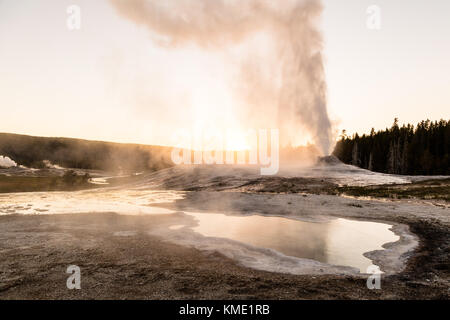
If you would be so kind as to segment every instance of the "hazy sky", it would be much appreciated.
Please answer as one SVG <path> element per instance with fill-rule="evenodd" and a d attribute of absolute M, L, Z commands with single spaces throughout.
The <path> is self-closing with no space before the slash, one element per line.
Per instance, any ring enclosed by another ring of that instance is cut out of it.
<path fill-rule="evenodd" d="M 163 49 L 153 44 L 146 29 L 120 17 L 107 0 L 71 0 L 0 0 L 0 131 L 47 136 L 61 136 L 113 141 L 155 144 L 170 144 L 168 137 L 174 125 L 205 121 L 214 104 L 214 120 L 221 126 L 232 127 L 235 110 L 226 84 L 233 76 L 220 59 L 220 53 L 208 54 L 194 47 L 173 50 Z M 338 130 L 345 128 L 349 132 L 369 132 L 371 127 L 381 129 L 391 125 L 394 117 L 400 118 L 400 122 L 417 122 L 423 119 L 450 119 L 450 1 L 446 0 L 371 0 L 323 0 L 324 10 L 320 25 L 324 35 L 324 54 L 330 117 Z M 66 9 L 71 3 L 81 7 L 81 30 L 68 31 Z M 369 30 L 366 25 L 368 6 L 374 4 L 381 8 L 381 30 Z"/>

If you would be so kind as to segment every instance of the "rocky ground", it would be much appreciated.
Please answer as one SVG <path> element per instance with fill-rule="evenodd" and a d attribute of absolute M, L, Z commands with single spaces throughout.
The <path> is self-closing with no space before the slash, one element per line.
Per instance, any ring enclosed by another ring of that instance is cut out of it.
<path fill-rule="evenodd" d="M 0 216 L 0 250 L 2 257 L 0 264 L 0 298 L 5 299 L 394 299 L 448 299 L 448 276 L 448 229 L 438 223 L 411 223 L 413 231 L 421 235 L 421 246 L 410 260 L 404 272 L 398 275 L 382 277 L 382 290 L 367 290 L 365 278 L 339 275 L 303 276 L 266 272 L 245 268 L 217 253 L 208 253 L 166 242 L 159 238 L 150 236 L 147 231 L 171 217 L 167 216 L 126 216 L 107 213 L 100 214 L 21 216 Z M 81 268 L 81 290 L 68 290 L 66 286 L 66 268 L 73 263 Z M 138 230 L 136 234 L 129 236 L 125 230 Z"/>
<path fill-rule="evenodd" d="M 176 224 L 177 215 L 126 215 L 107 212 L 67 214 L 39 214 L 21 215 L 10 212 L 0 217 L 0 299 L 310 299 L 448 299 L 450 286 L 450 210 L 446 199 L 430 199 L 420 196 L 416 189 L 430 187 L 421 182 L 397 188 L 415 190 L 415 196 L 393 199 L 382 197 L 367 198 L 335 191 L 344 186 L 333 181 L 316 177 L 276 177 L 269 179 L 258 177 L 247 179 L 234 175 L 226 179 L 200 177 L 190 181 L 187 175 L 172 175 L 162 179 L 156 173 L 142 178 L 141 184 L 134 184 L 135 192 L 146 185 L 190 191 L 185 196 L 170 203 L 159 203 L 158 206 L 173 210 L 190 210 L 222 212 L 229 214 L 249 214 L 253 212 L 263 215 L 274 215 L 310 220 L 325 216 L 368 220 L 408 226 L 410 231 L 418 237 L 419 245 L 409 253 L 401 272 L 382 275 L 381 290 L 368 290 L 366 284 L 366 276 L 330 274 L 326 275 L 296 275 L 270 272 L 248 268 L 218 252 L 201 250 L 172 243 L 161 237 L 153 235 L 151 231 L 172 221 Z M 68 276 L 66 270 L 70 264 L 81 267 L 81 290 L 67 290 L 66 283 Z M 369 194 L 376 187 L 363 187 Z M 388 188 L 381 184 L 380 188 Z"/>

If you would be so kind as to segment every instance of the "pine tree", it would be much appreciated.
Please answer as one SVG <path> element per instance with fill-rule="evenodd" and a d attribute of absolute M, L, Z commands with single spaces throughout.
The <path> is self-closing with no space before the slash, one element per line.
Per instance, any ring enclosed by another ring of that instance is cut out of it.
<path fill-rule="evenodd" d="M 407 174 L 408 170 L 408 141 L 406 138 L 403 144 L 403 149 L 401 157 L 400 173 L 403 174 Z"/>
<path fill-rule="evenodd" d="M 353 149 L 352 152 L 352 165 L 357 166 L 359 166 L 360 162 L 359 157 L 358 147 L 358 143 L 354 143 Z"/>
<path fill-rule="evenodd" d="M 349 137 L 344 130 L 335 148 L 333 154 L 345 163 L 348 163 L 375 171 L 397 174 L 437 174 L 450 175 L 450 120 L 430 121 L 431 120 L 422 121 L 415 126 L 408 124 L 399 128 L 398 123 L 398 119 L 396 117 L 391 128 L 377 132 L 372 128 L 370 135 L 357 136 L 358 134 Z"/>
<path fill-rule="evenodd" d="M 391 174 L 395 173 L 395 147 L 391 141 L 389 148 L 389 151 L 387 163 L 386 168 L 387 166 L 387 172 Z"/>
<path fill-rule="evenodd" d="M 370 153 L 368 166 L 368 170 L 372 171 L 373 169 L 373 154 L 371 151 Z"/>

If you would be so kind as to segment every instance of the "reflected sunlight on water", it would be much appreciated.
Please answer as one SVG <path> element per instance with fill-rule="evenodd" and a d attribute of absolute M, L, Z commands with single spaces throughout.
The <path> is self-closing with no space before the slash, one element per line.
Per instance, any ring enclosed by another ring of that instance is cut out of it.
<path fill-rule="evenodd" d="M 221 214 L 195 213 L 187 213 L 197 219 L 198 225 L 192 229 L 204 236 L 226 238 L 259 247 L 272 249 L 289 256 L 311 259 L 330 264 L 356 267 L 362 272 L 366 272 L 367 267 L 373 264 L 371 260 L 363 256 L 364 253 L 376 250 L 382 250 L 385 243 L 398 241 L 399 237 L 389 230 L 392 226 L 387 224 L 344 219 L 340 218 L 325 222 L 308 222 L 278 217 L 267 217 L 255 215 L 251 216 L 229 216 Z"/>

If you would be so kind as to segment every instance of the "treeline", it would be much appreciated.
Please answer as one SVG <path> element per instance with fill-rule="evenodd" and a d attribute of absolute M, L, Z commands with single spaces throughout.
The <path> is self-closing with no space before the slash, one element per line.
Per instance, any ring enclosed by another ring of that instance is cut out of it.
<path fill-rule="evenodd" d="M 46 164 L 44 160 L 48 160 L 53 164 L 67 168 L 92 169 L 112 171 L 135 172 L 162 169 L 173 165 L 170 159 L 170 148 L 166 147 L 131 144 L 126 144 L 84 140 L 78 139 L 37 137 L 22 135 L 4 133 L 0 133 L 0 155 L 6 156 L 15 161 L 18 165 L 22 165 L 33 168 L 45 168 Z"/>
<path fill-rule="evenodd" d="M 450 121 L 442 120 L 433 122 L 429 120 L 420 122 L 416 126 L 409 124 L 399 127 L 397 117 L 391 128 L 377 132 L 372 128 L 370 135 L 361 135 L 355 134 L 351 137 L 347 136 L 344 130 L 333 152 L 335 156 L 345 163 L 354 165 L 374 171 L 386 173 L 414 175 L 450 175 Z"/>

